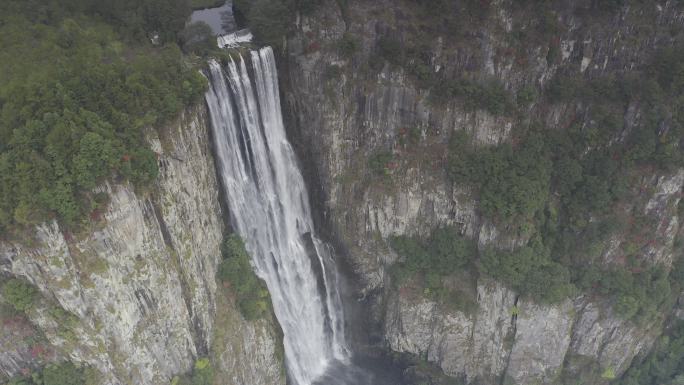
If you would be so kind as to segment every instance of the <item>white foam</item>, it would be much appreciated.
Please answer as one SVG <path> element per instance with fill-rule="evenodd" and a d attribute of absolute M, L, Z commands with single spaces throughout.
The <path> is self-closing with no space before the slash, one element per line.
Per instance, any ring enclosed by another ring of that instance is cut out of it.
<path fill-rule="evenodd" d="M 235 48 L 245 43 L 248 43 L 252 41 L 253 37 L 252 33 L 248 29 L 244 29 L 238 31 L 217 37 L 217 43 L 220 48 Z"/>

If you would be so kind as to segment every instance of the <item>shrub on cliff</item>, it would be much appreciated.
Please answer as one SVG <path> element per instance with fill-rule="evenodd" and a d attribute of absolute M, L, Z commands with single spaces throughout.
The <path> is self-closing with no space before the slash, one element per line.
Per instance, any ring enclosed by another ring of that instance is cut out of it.
<path fill-rule="evenodd" d="M 390 244 L 395 251 L 405 259 L 400 264 L 410 272 L 433 272 L 442 275 L 447 275 L 465 267 L 473 261 L 476 256 L 476 248 L 474 242 L 463 237 L 452 227 L 443 227 L 436 230 L 426 239 L 421 239 L 417 237 L 397 236 L 390 238 Z"/>
<path fill-rule="evenodd" d="M 31 308 L 38 297 L 38 291 L 29 283 L 19 279 L 9 279 L 2 287 L 2 295 L 5 300 L 14 307 L 17 311 L 24 312 Z"/>
<path fill-rule="evenodd" d="M 390 174 L 390 164 L 393 158 L 392 152 L 388 151 L 379 151 L 372 154 L 371 155 L 368 160 L 368 166 L 372 174 L 376 176 L 386 176 Z"/>
<path fill-rule="evenodd" d="M 380 55 L 391 64 L 398 65 L 402 64 L 403 60 L 403 52 L 401 42 L 395 38 L 383 36 L 378 41 L 378 50 Z"/>
<path fill-rule="evenodd" d="M 76 367 L 70 362 L 63 362 L 65 363 L 49 365 L 42 370 L 42 385 L 84 385 L 85 381 L 82 369 Z"/>
<path fill-rule="evenodd" d="M 237 11 L 238 16 L 244 16 L 249 27 L 253 33 L 257 43 L 274 46 L 280 46 L 294 22 L 296 11 L 306 14 L 311 14 L 323 2 L 320 0 L 235 0 L 233 4 Z"/>
<path fill-rule="evenodd" d="M 360 39 L 353 35 L 349 33 L 345 33 L 341 39 L 337 43 L 337 47 L 339 52 L 341 56 L 348 58 L 355 54 L 359 50 L 360 46 Z"/>
<path fill-rule="evenodd" d="M 391 270 L 393 278 L 398 285 L 402 285 L 410 279 L 417 278 L 422 284 L 423 293 L 432 299 L 451 305 L 455 308 L 467 312 L 473 312 L 477 306 L 476 302 L 465 293 L 460 291 L 447 288 L 443 283 L 443 278 L 472 264 L 476 256 L 476 246 L 474 242 L 459 235 L 454 227 L 444 227 L 436 230 L 426 239 L 404 236 L 395 236 L 390 239 L 390 245 L 402 258 Z"/>
<path fill-rule="evenodd" d="M 90 367 L 78 367 L 69 361 L 59 363 L 51 364 L 33 373 L 30 378 L 26 377 L 20 377 L 11 379 L 7 385 L 92 385 L 100 383 L 100 374 L 94 369 Z"/>
<path fill-rule="evenodd" d="M 538 239 L 533 239 L 529 244 L 513 251 L 507 251 L 488 248 L 481 253 L 479 266 L 480 271 L 504 283 L 521 294 L 546 303 L 556 303 L 566 298 L 576 290 L 570 281 L 571 277 L 568 269 L 550 258 L 548 250 L 542 245 Z"/>
<path fill-rule="evenodd" d="M 234 234 L 230 234 L 224 243 L 222 249 L 223 260 L 219 266 L 218 273 L 219 280 L 230 285 L 235 293 L 238 306 L 242 314 L 246 319 L 251 320 L 257 319 L 266 316 L 270 310 L 270 299 L 268 291 L 263 281 L 256 276 L 250 262 L 250 258 L 240 237 Z"/>
<path fill-rule="evenodd" d="M 192 374 L 191 385 L 211 385 L 213 382 L 213 369 L 210 362 L 208 358 L 204 357 L 197 360 L 195 363 Z"/>
<path fill-rule="evenodd" d="M 449 174 L 454 181 L 476 186 L 480 199 L 480 208 L 485 215 L 510 221 L 517 219 L 528 221 L 545 206 L 549 193 L 551 178 L 551 167 L 548 150 L 539 134 L 530 134 L 526 140 L 515 149 L 511 145 L 505 144 L 496 147 L 472 148 L 468 135 L 461 131 L 453 135 L 450 143 Z"/>
<path fill-rule="evenodd" d="M 182 47 L 185 52 L 192 52 L 200 55 L 204 55 L 213 50 L 215 44 L 215 40 L 213 32 L 210 26 L 204 22 L 200 21 L 188 25 L 181 31 L 180 36 Z"/>
<path fill-rule="evenodd" d="M 16 377 L 10 378 L 8 382 L 4 385 L 37 385 L 33 382 L 31 378 L 25 377 L 20 377 Z"/>
<path fill-rule="evenodd" d="M 299 11 L 306 15 L 308 15 L 312 13 L 322 4 L 323 0 L 296 0 L 295 2 Z"/>
<path fill-rule="evenodd" d="M 209 358 L 203 357 L 196 360 L 191 372 L 180 376 L 175 376 L 170 383 L 172 385 L 209 385 L 213 384 L 214 378 L 214 371 Z"/>
<path fill-rule="evenodd" d="M 647 357 L 643 360 L 634 360 L 632 365 L 621 379 L 616 383 L 619 385 L 651 385 L 655 384 L 670 385 L 677 385 L 684 384 L 684 321 L 680 321 L 675 322 L 672 328 L 657 340 L 654 347 Z"/>
<path fill-rule="evenodd" d="M 284 38 L 287 34 L 291 21 L 292 22 L 294 14 L 290 0 L 236 0 L 234 5 L 240 13 L 246 17 L 248 25 L 254 35 L 256 43 L 273 46 L 280 46 Z"/>

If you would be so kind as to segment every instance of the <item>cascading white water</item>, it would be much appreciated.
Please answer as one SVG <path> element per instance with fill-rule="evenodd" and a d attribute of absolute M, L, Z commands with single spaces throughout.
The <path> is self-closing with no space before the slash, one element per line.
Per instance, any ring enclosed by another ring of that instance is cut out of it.
<path fill-rule="evenodd" d="M 257 274 L 267 283 L 276 316 L 283 330 L 286 362 L 290 378 L 296 385 L 310 385 L 332 362 L 348 360 L 349 353 L 345 342 L 342 305 L 338 288 L 338 278 L 329 246 L 316 238 L 310 210 L 307 192 L 294 152 L 286 137 L 281 112 L 277 73 L 274 56 L 270 47 L 251 52 L 252 80 L 243 57 L 229 63 L 224 70 L 218 62 L 210 62 L 209 78 L 211 86 L 206 95 L 212 126 L 220 175 L 226 194 L 232 225 L 245 241 Z"/>

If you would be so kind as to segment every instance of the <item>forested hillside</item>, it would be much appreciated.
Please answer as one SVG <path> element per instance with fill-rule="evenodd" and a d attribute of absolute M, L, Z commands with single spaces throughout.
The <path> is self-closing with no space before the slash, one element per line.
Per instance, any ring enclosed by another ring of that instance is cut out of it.
<path fill-rule="evenodd" d="M 90 192 L 103 178 L 112 176 L 128 180 L 141 187 L 157 175 L 156 156 L 144 142 L 144 130 L 175 117 L 182 107 L 196 101 L 205 88 L 205 81 L 195 68 L 184 59 L 176 42 L 191 8 L 185 0 L 114 1 L 108 2 L 85 0 L 59 1 L 36 1 L 8 0 L 0 3 L 0 107 L 0 228 L 30 225 L 55 217 L 66 225 L 77 226 L 80 219 L 96 210 L 107 198 Z"/>

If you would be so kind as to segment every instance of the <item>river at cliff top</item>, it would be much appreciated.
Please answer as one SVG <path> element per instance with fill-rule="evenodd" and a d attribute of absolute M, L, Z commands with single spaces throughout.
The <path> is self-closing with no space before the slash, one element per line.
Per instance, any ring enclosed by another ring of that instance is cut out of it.
<path fill-rule="evenodd" d="M 223 35 L 235 31 L 237 28 L 233 14 L 232 3 L 231 1 L 226 1 L 223 5 L 219 7 L 196 10 L 191 14 L 190 21 L 189 23 L 203 22 L 209 25 L 215 35 Z"/>
<path fill-rule="evenodd" d="M 264 47 L 236 57 L 224 64 L 211 59 L 207 73 L 210 86 L 205 96 L 209 112 L 219 177 L 226 193 L 225 197 L 232 228 L 244 241 L 256 274 L 264 281 L 269 291 L 274 313 L 283 333 L 284 356 L 290 385 L 400 385 L 400 370 L 384 362 L 355 354 L 348 343 L 347 326 L 344 308 L 341 293 L 343 286 L 335 261 L 336 254 L 330 245 L 317 237 L 309 203 L 309 195 L 293 148 L 287 139 L 281 108 L 276 56 L 270 47 Z"/>
<path fill-rule="evenodd" d="M 295 153 L 287 138 L 281 107 L 276 55 L 269 46 L 233 56 L 228 63 L 210 60 L 206 74 L 210 85 L 205 97 L 208 106 L 219 178 L 226 192 L 225 197 L 232 228 L 244 241 L 256 274 L 264 281 L 269 291 L 274 313 L 283 333 L 284 355 L 289 385 L 402 385 L 402 370 L 387 359 L 373 358 L 357 354 L 350 345 L 346 334 L 354 319 L 347 319 L 342 299 L 343 280 L 338 271 L 334 249 L 329 244 L 317 237 L 305 182 Z M 218 25 L 223 33 L 236 26 L 227 2 L 223 7 L 194 12 L 192 21 L 205 21 L 217 32 Z M 241 41 L 249 41 L 252 34 L 247 30 L 218 38 L 218 46 L 240 46 Z"/>

